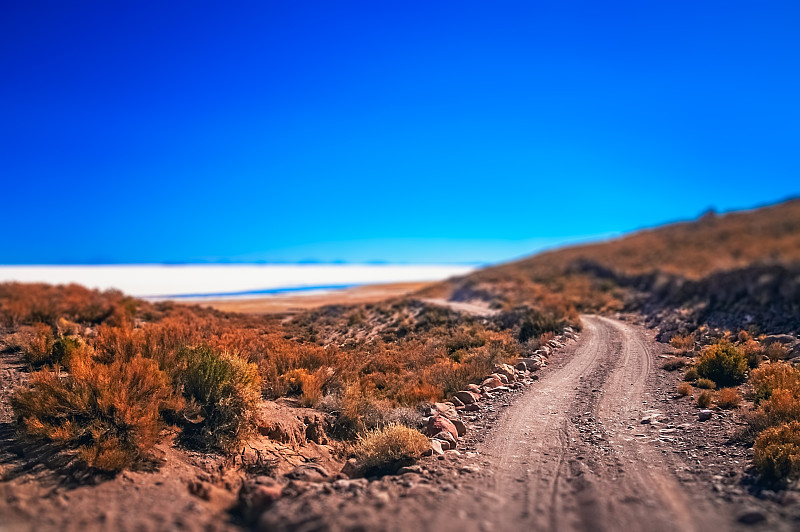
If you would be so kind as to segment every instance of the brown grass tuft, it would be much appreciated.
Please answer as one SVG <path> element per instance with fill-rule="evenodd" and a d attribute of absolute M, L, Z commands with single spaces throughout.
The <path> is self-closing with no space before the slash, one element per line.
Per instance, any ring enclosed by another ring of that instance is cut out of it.
<path fill-rule="evenodd" d="M 693 392 L 693 388 L 691 384 L 685 382 L 677 385 L 676 391 L 679 396 L 684 397 L 691 395 Z"/>
<path fill-rule="evenodd" d="M 386 472 L 394 468 L 398 465 L 418 459 L 430 446 L 429 439 L 417 430 L 401 425 L 392 424 L 379 429 L 371 430 L 358 439 L 353 449 L 353 453 L 361 466 L 368 472 Z"/>

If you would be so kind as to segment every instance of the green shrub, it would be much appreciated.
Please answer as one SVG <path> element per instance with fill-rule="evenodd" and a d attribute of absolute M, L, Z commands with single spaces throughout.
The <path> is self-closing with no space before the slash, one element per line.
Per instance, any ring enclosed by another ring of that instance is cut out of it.
<path fill-rule="evenodd" d="M 754 445 L 754 464 L 757 470 L 766 478 L 772 480 L 780 480 L 788 478 L 795 478 L 800 476 L 800 422 L 793 421 L 785 424 L 767 429 L 756 438 Z"/>
<path fill-rule="evenodd" d="M 118 471 L 129 466 L 146 455 L 157 441 L 162 426 L 160 414 L 163 409 L 180 407 L 164 374 L 152 360 L 136 357 L 128 361 L 119 360 L 107 365 L 85 360 L 75 361 L 70 376 L 61 377 L 55 372 L 45 370 L 33 373 L 30 387 L 18 390 L 12 397 L 11 402 L 17 420 L 27 437 L 54 443 L 59 451 L 70 453 L 90 467 L 108 471 Z"/>
<path fill-rule="evenodd" d="M 418 459 L 431 446 L 428 438 L 418 431 L 412 428 L 397 424 L 391 424 L 381 428 L 369 431 L 358 439 L 353 449 L 353 453 L 361 466 L 367 473 L 388 472 L 400 465 Z"/>
<path fill-rule="evenodd" d="M 698 376 L 710 379 L 720 386 L 735 386 L 744 381 L 747 375 L 748 367 L 746 358 L 742 350 L 738 348 L 725 339 L 717 343 L 707 346 L 703 351 L 696 366 Z"/>
<path fill-rule="evenodd" d="M 235 356 L 219 353 L 208 347 L 203 347 L 182 350 L 179 358 L 185 361 L 186 368 L 179 377 L 185 394 L 201 419 L 198 423 L 192 424 L 185 429 L 184 434 L 190 441 L 204 448 L 210 448 L 226 451 L 233 451 L 247 439 L 254 431 L 258 413 L 258 405 L 261 395 L 261 381 L 255 364 L 247 362 Z"/>
<path fill-rule="evenodd" d="M 52 363 L 62 364 L 68 366 L 74 355 L 86 345 L 79 337 L 73 336 L 62 336 L 54 341 L 51 354 L 50 361 Z"/>

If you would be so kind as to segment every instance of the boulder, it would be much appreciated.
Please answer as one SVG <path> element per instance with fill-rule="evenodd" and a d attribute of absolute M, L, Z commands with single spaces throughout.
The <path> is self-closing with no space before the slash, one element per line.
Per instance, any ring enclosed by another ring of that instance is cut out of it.
<path fill-rule="evenodd" d="M 699 421 L 706 421 L 711 419 L 714 413 L 710 410 L 705 409 L 699 411 L 698 416 Z"/>
<path fill-rule="evenodd" d="M 467 431 L 465 423 L 459 419 L 454 419 L 456 420 L 452 420 L 454 426 L 456 427 L 459 438 L 460 437 L 465 435 Z"/>
<path fill-rule="evenodd" d="M 480 410 L 479 404 L 475 403 L 471 403 L 473 404 L 466 405 L 464 409 L 465 412 L 476 412 Z"/>
<path fill-rule="evenodd" d="M 438 402 L 433 404 L 432 411 L 432 416 L 441 415 L 446 417 L 449 419 L 458 419 L 459 417 L 458 413 L 453 403 L 449 402 L 439 403 Z"/>
<path fill-rule="evenodd" d="M 426 454 L 430 455 L 438 456 L 444 454 L 444 450 L 442 445 L 442 441 L 434 438 L 430 440 L 431 448 L 429 453 Z"/>
<path fill-rule="evenodd" d="M 518 363 L 518 367 L 520 364 L 524 364 L 524 368 L 529 371 L 536 371 L 540 370 L 542 366 L 540 358 L 520 358 Z"/>
<path fill-rule="evenodd" d="M 425 427 L 423 433 L 428 436 L 434 436 L 442 432 L 448 432 L 454 439 L 458 437 L 458 432 L 451 420 L 446 417 L 440 415 L 431 417 Z"/>
<path fill-rule="evenodd" d="M 492 373 L 494 374 L 489 375 L 489 377 L 494 377 L 500 379 L 500 381 L 504 384 L 508 384 L 508 379 L 505 375 L 497 373 Z"/>
<path fill-rule="evenodd" d="M 469 391 L 479 395 L 481 392 L 481 390 L 479 386 L 475 384 L 468 384 L 465 388 L 466 391 Z"/>
<path fill-rule="evenodd" d="M 462 407 L 466 404 L 464 403 L 456 397 L 454 396 L 455 397 L 451 398 L 451 402 L 453 403 L 456 408 Z"/>
<path fill-rule="evenodd" d="M 528 371 L 528 368 L 526 363 L 521 361 L 517 363 L 515 367 L 517 370 L 521 372 Z"/>
<path fill-rule="evenodd" d="M 448 444 L 448 449 L 456 449 L 457 443 L 457 437 L 450 433 L 451 432 L 443 431 L 437 434 L 432 438 L 440 440 L 443 442 L 443 450 L 448 450 L 444 448 L 444 443 Z"/>
<path fill-rule="evenodd" d="M 500 374 L 498 375 L 503 375 L 507 378 L 510 383 L 516 380 L 516 374 L 513 367 L 507 364 L 495 365 L 495 373 Z"/>
<path fill-rule="evenodd" d="M 471 391 L 465 390 L 463 391 L 459 391 L 454 394 L 454 399 L 457 399 L 465 405 L 469 405 L 475 402 L 479 399 L 480 395 Z"/>
<path fill-rule="evenodd" d="M 491 389 L 501 386 L 504 384 L 497 376 L 492 375 L 487 378 L 481 383 L 481 387 Z"/>

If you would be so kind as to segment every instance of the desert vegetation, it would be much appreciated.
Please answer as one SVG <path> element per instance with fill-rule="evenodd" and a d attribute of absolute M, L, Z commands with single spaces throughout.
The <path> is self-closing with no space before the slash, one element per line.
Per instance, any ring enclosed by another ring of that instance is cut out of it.
<path fill-rule="evenodd" d="M 364 438 L 360 449 L 372 448 L 367 443 L 397 437 L 399 449 L 410 436 L 399 427 L 416 423 L 419 417 L 403 414 L 421 403 L 440 400 L 492 372 L 495 365 L 532 352 L 567 325 L 578 326 L 575 310 L 551 305 L 541 309 L 518 307 L 490 319 L 480 319 L 409 299 L 348 307 L 331 307 L 301 314 L 290 320 L 224 313 L 205 308 L 134 300 L 116 292 L 100 292 L 74 286 L 0 284 L 0 313 L 7 349 L 17 351 L 30 366 L 30 383 L 15 392 L 11 403 L 23 436 L 56 446 L 75 463 L 104 471 L 118 471 L 145 459 L 168 427 L 179 434 L 179 444 L 206 451 L 229 453 L 241 448 L 259 424 L 259 401 L 294 396 L 301 405 L 323 409 L 336 415 L 336 436 L 346 439 Z"/>

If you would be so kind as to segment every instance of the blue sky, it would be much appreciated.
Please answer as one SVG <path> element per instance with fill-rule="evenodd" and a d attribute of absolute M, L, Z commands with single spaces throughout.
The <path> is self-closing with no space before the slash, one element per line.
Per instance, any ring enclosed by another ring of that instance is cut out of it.
<path fill-rule="evenodd" d="M 800 2 L 783 2 L 573 2 L 566 0 L 547 2 L 37 2 L 5 2 L 0 19 L 0 165 L 4 234 L 0 263 L 172 262 L 218 260 L 497 261 L 551 246 L 696 216 L 709 207 L 724 210 L 750 207 L 800 195 Z"/>

